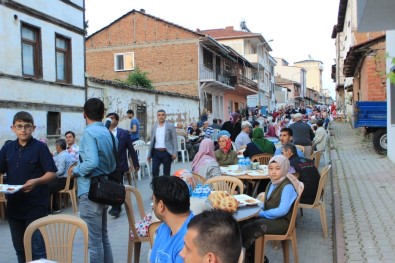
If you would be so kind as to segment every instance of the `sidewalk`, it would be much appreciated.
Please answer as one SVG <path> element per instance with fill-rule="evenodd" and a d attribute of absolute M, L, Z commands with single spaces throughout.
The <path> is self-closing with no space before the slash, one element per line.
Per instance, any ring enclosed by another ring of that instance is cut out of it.
<path fill-rule="evenodd" d="M 373 149 L 371 139 L 364 138 L 356 129 L 352 129 L 349 123 L 332 122 L 331 126 L 333 135 L 331 142 L 334 149 L 332 153 L 334 196 L 336 223 L 336 236 L 335 245 L 337 249 L 337 262 L 395 262 L 395 212 L 394 208 L 395 198 L 395 165 L 387 157 L 376 154 Z"/>

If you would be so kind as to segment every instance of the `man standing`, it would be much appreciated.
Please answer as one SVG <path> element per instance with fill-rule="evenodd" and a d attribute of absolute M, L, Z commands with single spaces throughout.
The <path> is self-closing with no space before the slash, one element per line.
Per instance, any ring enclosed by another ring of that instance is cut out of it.
<path fill-rule="evenodd" d="M 55 141 L 56 154 L 53 158 L 58 171 L 56 173 L 56 179 L 50 182 L 49 182 L 48 186 L 50 197 L 53 193 L 52 200 L 53 198 L 52 206 L 48 208 L 55 214 L 62 212 L 57 202 L 56 193 L 59 191 L 64 189 L 66 184 L 68 173 L 68 169 L 72 162 L 72 157 L 66 149 L 66 141 L 63 139 L 59 139 Z M 70 184 L 74 183 L 70 180 Z"/>
<path fill-rule="evenodd" d="M 291 129 L 289 128 L 282 128 L 280 132 L 280 137 L 279 137 L 281 144 L 281 146 L 277 148 L 274 154 L 275 155 L 281 155 L 282 153 L 282 146 L 288 143 L 292 143 L 293 137 L 293 133 Z M 303 152 L 299 149 L 297 149 L 297 155 L 301 157 L 305 157 L 304 156 Z"/>
<path fill-rule="evenodd" d="M 293 133 L 293 143 L 296 145 L 300 145 L 304 146 L 305 150 L 304 151 L 304 155 L 305 157 L 309 157 L 311 155 L 312 151 L 312 141 L 314 137 L 315 136 L 313 131 L 307 123 L 303 122 L 302 118 L 303 118 L 302 114 L 298 113 L 294 115 L 294 119 L 295 121 L 290 127 Z"/>
<path fill-rule="evenodd" d="M 117 127 L 119 122 L 119 115 L 115 112 L 107 114 L 107 118 L 112 119 L 110 124 L 109 129 L 118 140 L 117 164 L 116 164 L 118 172 L 115 174 L 119 175 L 119 178 L 111 178 L 115 181 L 123 185 L 123 177 L 126 172 L 131 172 L 140 170 L 139 164 L 138 157 L 134 148 L 130 137 L 127 131 L 123 129 Z M 109 214 L 117 218 L 120 214 L 121 210 L 121 206 L 111 206 L 113 207 L 109 210 Z M 133 163 L 129 170 L 128 161 L 128 156 L 132 157 L 130 163 Z M 127 156 L 127 149 L 129 154 Z"/>
<path fill-rule="evenodd" d="M 75 143 L 75 133 L 71 131 L 67 131 L 65 134 L 66 142 L 67 146 L 66 148 L 69 153 L 71 156 L 72 162 L 78 161 L 79 157 L 79 148 Z"/>
<path fill-rule="evenodd" d="M 87 223 L 89 231 L 89 251 L 91 263 L 113 263 L 113 257 L 111 247 L 108 236 L 107 227 L 107 215 L 108 205 L 100 204 L 92 201 L 88 199 L 88 195 L 91 177 L 98 176 L 103 176 L 112 172 L 116 169 L 115 157 L 113 151 L 113 142 L 112 137 L 108 129 L 103 125 L 102 120 L 104 113 L 104 104 L 99 98 L 91 98 L 85 102 L 83 109 L 83 114 L 87 125 L 82 136 L 80 143 L 80 160 L 77 166 L 73 170 L 74 177 L 77 177 L 78 187 L 78 195 L 80 207 L 80 217 Z M 115 142 L 117 145 L 117 140 L 115 137 Z"/>
<path fill-rule="evenodd" d="M 157 115 L 157 124 L 154 125 L 151 132 L 151 137 L 150 149 L 148 153 L 148 161 L 152 160 L 152 173 L 154 177 L 159 175 L 159 169 L 161 164 L 163 164 L 163 175 L 170 175 L 171 170 L 171 166 L 172 160 L 177 157 L 177 136 L 174 125 L 170 122 L 166 122 L 166 112 L 163 110 L 158 110 Z"/>
<path fill-rule="evenodd" d="M 237 151 L 238 151 L 245 148 L 247 144 L 251 142 L 251 140 L 249 136 L 249 134 L 251 131 L 251 127 L 252 127 L 251 123 L 247 121 L 243 121 L 241 125 L 241 131 L 237 136 L 235 140 L 235 143 Z"/>
<path fill-rule="evenodd" d="M 128 117 L 130 120 L 131 118 L 130 130 L 129 130 L 132 143 L 138 140 L 139 140 L 139 128 L 140 124 L 138 119 L 134 117 L 134 112 L 133 110 L 129 110 L 127 111 Z"/>
<path fill-rule="evenodd" d="M 157 218 L 163 222 L 158 228 L 155 240 L 152 249 L 150 259 L 150 263 L 163 262 L 167 262 L 180 263 L 184 262 L 180 255 L 180 253 L 184 245 L 184 237 L 187 230 L 187 226 L 194 215 L 190 212 L 190 203 L 189 190 L 187 185 L 181 178 L 174 176 L 163 176 L 161 177 L 154 177 L 151 183 L 151 187 L 153 191 L 153 210 Z"/>
<path fill-rule="evenodd" d="M 180 254 L 184 261 L 184 263 L 190 263 L 197 262 L 206 263 L 210 262 L 217 263 L 238 263 L 241 255 L 242 243 L 239 225 L 231 213 L 226 212 L 219 210 L 213 210 L 209 211 L 204 211 L 192 218 L 188 225 L 188 229 L 184 239 L 184 247 Z"/>
<path fill-rule="evenodd" d="M 8 184 L 15 185 L 23 185 L 21 190 L 13 194 L 9 194 L 7 198 L 7 212 L 13 245 L 15 249 L 18 261 L 20 263 L 26 262 L 25 257 L 25 252 L 23 240 L 25 231 L 28 225 L 35 220 L 48 215 L 48 204 L 49 200 L 48 183 L 54 179 L 57 169 L 47 146 L 32 137 L 32 134 L 36 128 L 32 115 L 26 111 L 21 111 L 15 114 L 11 128 L 16 135 L 17 139 L 4 145 L 0 151 L 0 174 L 7 173 L 7 178 Z M 38 230 L 32 235 L 32 256 L 34 261 L 42 258 L 46 258 L 46 253 L 44 241 Z"/>

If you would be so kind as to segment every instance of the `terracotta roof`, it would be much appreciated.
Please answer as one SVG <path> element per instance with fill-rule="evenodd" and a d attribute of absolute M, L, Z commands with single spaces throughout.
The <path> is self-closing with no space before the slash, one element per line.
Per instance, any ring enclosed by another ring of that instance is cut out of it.
<path fill-rule="evenodd" d="M 233 27 L 227 27 L 224 29 L 219 29 L 201 30 L 197 30 L 197 32 L 202 34 L 209 35 L 214 38 L 219 40 L 222 39 L 237 38 L 256 37 L 261 37 L 261 34 L 234 30 Z"/>
<path fill-rule="evenodd" d="M 86 40 L 90 38 L 96 34 L 108 28 L 119 21 L 120 20 L 129 15 L 135 13 L 139 13 L 139 14 L 147 16 L 153 19 L 155 19 L 165 23 L 179 28 L 195 34 L 199 37 L 203 37 L 206 36 L 200 33 L 181 26 L 170 22 L 165 20 L 158 17 L 153 16 L 145 13 L 145 11 L 138 11 L 134 9 L 130 11 L 112 22 L 108 25 L 100 29 L 87 37 Z"/>

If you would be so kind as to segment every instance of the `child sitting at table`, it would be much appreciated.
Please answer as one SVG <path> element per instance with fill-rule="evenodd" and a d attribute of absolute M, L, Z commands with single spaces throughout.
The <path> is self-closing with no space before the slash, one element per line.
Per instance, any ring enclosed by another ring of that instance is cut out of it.
<path fill-rule="evenodd" d="M 262 210 L 259 214 L 258 218 L 252 219 L 241 225 L 241 229 L 243 245 L 246 249 L 246 262 L 253 262 L 254 254 L 254 243 L 256 239 L 266 234 L 285 234 L 288 229 L 292 213 L 292 206 L 297 197 L 297 187 L 299 187 L 299 181 L 292 175 L 288 173 L 290 165 L 288 158 L 282 155 L 278 155 L 271 158 L 269 162 L 269 173 L 270 181 L 266 189 Z M 265 263 L 267 260 L 265 257 Z"/>

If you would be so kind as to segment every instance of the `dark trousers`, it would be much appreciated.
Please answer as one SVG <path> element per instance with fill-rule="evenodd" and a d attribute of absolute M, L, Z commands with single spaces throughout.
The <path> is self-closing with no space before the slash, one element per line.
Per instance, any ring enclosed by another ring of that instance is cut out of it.
<path fill-rule="evenodd" d="M 123 185 L 123 177 L 125 172 L 121 171 L 118 167 L 117 170 L 115 174 L 111 174 L 113 175 L 110 177 L 109 176 L 109 180 L 116 182 Z M 111 209 L 112 209 L 112 211 L 116 213 L 120 213 L 121 209 L 121 205 L 113 205 Z"/>
<path fill-rule="evenodd" d="M 159 151 L 154 149 L 153 151 L 152 158 L 152 172 L 153 176 L 159 176 L 159 169 L 161 164 L 163 164 L 163 175 L 170 175 L 172 159 L 172 156 L 166 151 Z"/>
<path fill-rule="evenodd" d="M 26 263 L 25 257 L 25 253 L 23 239 L 25 231 L 28 225 L 36 219 L 17 220 L 17 219 L 8 218 L 12 239 L 13 245 L 16 251 L 17 256 L 18 260 L 18 263 Z M 44 241 L 42 235 L 37 229 L 32 236 L 32 256 L 33 260 L 37 260 L 42 258 L 45 259 L 46 257 L 46 253 Z"/>
<path fill-rule="evenodd" d="M 61 178 L 57 178 L 49 183 L 48 182 L 48 187 L 50 196 L 51 198 L 51 194 L 53 194 L 52 198 L 53 200 L 52 207 L 48 206 L 51 211 L 60 209 L 60 208 L 57 202 L 56 193 L 59 191 L 64 189 L 66 184 L 67 178 L 63 177 Z M 71 183 L 73 182 L 72 180 Z"/>

